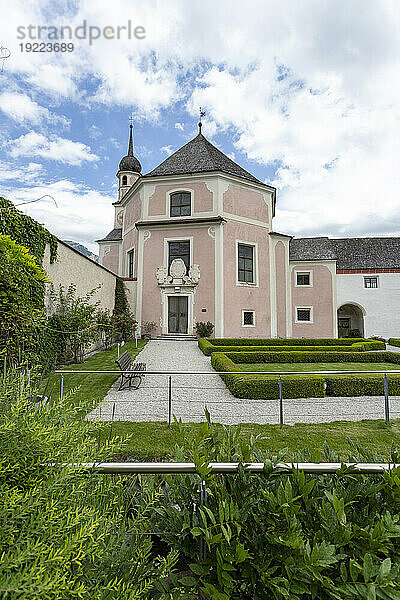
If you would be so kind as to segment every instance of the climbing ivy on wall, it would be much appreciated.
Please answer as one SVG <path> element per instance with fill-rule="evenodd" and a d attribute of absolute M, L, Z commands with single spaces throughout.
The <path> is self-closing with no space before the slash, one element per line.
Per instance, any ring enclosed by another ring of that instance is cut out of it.
<path fill-rule="evenodd" d="M 53 263 L 57 257 L 57 238 L 41 225 L 34 220 L 17 209 L 10 200 L 0 197 L 0 234 L 10 236 L 14 241 L 28 249 L 31 254 L 36 257 L 39 264 L 42 265 L 46 245 L 48 242 L 50 249 L 50 262 Z"/>

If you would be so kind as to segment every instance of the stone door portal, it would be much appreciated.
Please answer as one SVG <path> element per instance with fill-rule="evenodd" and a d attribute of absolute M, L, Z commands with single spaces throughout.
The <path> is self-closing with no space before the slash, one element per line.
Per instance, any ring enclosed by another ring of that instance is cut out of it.
<path fill-rule="evenodd" d="M 188 334 L 188 296 L 168 296 L 168 333 Z"/>

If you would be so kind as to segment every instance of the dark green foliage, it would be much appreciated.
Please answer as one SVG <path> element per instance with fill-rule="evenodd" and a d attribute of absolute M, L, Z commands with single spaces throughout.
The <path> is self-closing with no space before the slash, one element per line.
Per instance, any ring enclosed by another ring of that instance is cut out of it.
<path fill-rule="evenodd" d="M 231 371 L 240 371 L 240 364 L 273 363 L 353 363 L 387 363 L 400 364 L 400 353 L 384 351 L 371 353 L 351 352 L 236 352 L 222 353 L 212 352 L 211 365 L 217 370 L 234 396 L 244 398 L 260 398 L 273 399 L 279 397 L 278 388 L 278 376 L 266 373 L 265 375 L 227 374 Z M 297 375 L 284 375 L 282 379 L 283 387 L 283 397 L 288 398 L 335 396 L 370 395 L 383 395 L 383 375 L 355 375 Z M 394 374 L 389 377 L 390 394 L 396 395 L 400 393 L 400 377 Z M 324 380 L 327 384 L 327 389 L 324 393 Z"/>
<path fill-rule="evenodd" d="M 201 338 L 205 338 L 210 336 L 213 332 L 214 328 L 214 324 L 212 322 L 208 321 L 209 322 L 197 322 L 196 325 L 196 331 L 197 335 Z"/>
<path fill-rule="evenodd" d="M 389 344 L 393 346 L 400 347 L 400 338 L 390 338 L 388 342 Z"/>
<path fill-rule="evenodd" d="M 330 375 L 326 376 L 326 381 L 327 385 L 326 392 L 327 396 L 384 396 L 384 378 L 382 374 L 378 375 L 366 374 L 358 375 Z M 388 374 L 389 396 L 400 396 L 400 376 L 389 372 Z"/>
<path fill-rule="evenodd" d="M 188 449 L 177 451 L 177 460 L 189 459 L 194 461 L 207 489 L 205 505 L 199 505 L 199 478 L 193 475 L 165 477 L 164 500 L 150 517 L 149 527 L 162 527 L 178 535 L 164 537 L 166 545 L 180 552 L 181 560 L 189 564 L 192 574 L 185 579 L 188 590 L 187 598 L 197 597 L 193 593 L 199 591 L 212 600 L 265 600 L 371 600 L 377 598 L 392 600 L 400 600 L 400 520 L 399 513 L 400 491 L 400 469 L 381 475 L 347 475 L 345 464 L 336 475 L 308 475 L 296 470 L 289 474 L 278 475 L 270 468 L 281 459 L 258 450 L 257 439 L 251 439 L 249 444 L 243 442 L 239 428 L 216 428 L 206 422 Z M 258 475 L 246 473 L 242 467 L 236 475 L 212 474 L 207 465 L 211 461 L 265 462 L 264 472 Z M 379 458 L 353 443 L 348 452 L 348 462 L 380 462 Z M 325 445 L 325 461 L 335 461 L 336 455 Z M 392 447 L 391 461 L 398 462 L 398 451 Z M 182 425 L 181 437 L 186 434 Z M 306 451 L 300 460 L 308 456 Z"/>
<path fill-rule="evenodd" d="M 129 304 L 127 299 L 125 286 L 123 280 L 119 277 L 116 278 L 115 292 L 114 305 L 114 309 L 119 313 L 124 313 L 129 311 Z"/>
<path fill-rule="evenodd" d="M 214 345 L 206 339 L 203 338 L 199 340 L 199 346 L 205 355 L 210 356 L 214 352 L 285 352 L 296 351 L 329 352 L 363 352 L 371 350 L 376 350 L 385 349 L 385 345 L 381 342 L 369 341 L 356 343 L 348 346 L 343 345 L 335 346 L 319 346 L 313 345 L 309 346 L 305 345 L 285 345 L 266 346 L 252 345 L 244 345 L 240 346 L 236 345 L 228 346 Z"/>
<path fill-rule="evenodd" d="M 26 405 L 26 397 L 35 393 L 20 376 L 10 373 L 0 381 L 0 522 L 0 597 L 5 600 L 56 600 L 78 598 L 85 600 L 147 600 L 156 581 L 168 577 L 176 560 L 176 554 L 165 552 L 163 556 L 151 555 L 151 537 L 134 535 L 147 527 L 148 515 L 157 506 L 160 492 L 150 481 L 141 492 L 140 499 L 136 497 L 134 480 L 123 476 L 102 476 L 71 467 L 55 468 L 48 463 L 62 463 L 111 460 L 119 446 L 109 425 L 78 420 L 73 398 L 66 397 L 63 403 L 53 396 L 49 406 L 35 409 Z M 100 430 L 108 429 L 108 442 L 100 442 Z M 88 410 L 94 406 L 91 402 L 78 408 Z"/>
<path fill-rule="evenodd" d="M 211 361 L 213 367 L 217 370 L 233 395 L 240 398 L 274 399 L 279 398 L 279 389 L 278 376 L 265 374 L 265 375 L 228 374 L 231 371 L 239 371 L 240 367 L 232 361 L 241 360 L 236 357 L 246 356 L 249 354 L 252 356 L 257 353 L 232 353 L 228 355 L 221 353 L 213 353 Z M 295 376 L 289 375 L 282 378 L 282 390 L 284 398 L 324 397 L 324 376 L 306 375 Z"/>
<path fill-rule="evenodd" d="M 55 262 L 57 255 L 57 238 L 48 231 L 33 219 L 16 209 L 12 202 L 7 199 L 0 197 L 0 234 L 9 235 L 14 241 L 28 249 L 30 253 L 38 259 L 38 264 L 42 265 L 46 244 L 49 244 L 50 250 L 50 262 Z"/>
<path fill-rule="evenodd" d="M 356 339 L 330 338 L 289 338 L 285 339 L 271 338 L 220 338 L 211 339 L 213 340 L 209 340 L 214 346 L 218 345 L 223 346 L 244 346 L 255 345 L 266 346 L 285 345 L 283 346 L 291 345 L 310 346 L 314 345 L 319 346 L 326 346 L 331 345 L 335 346 L 342 345 L 349 346 L 356 342 L 361 342 L 370 341 L 363 338 Z"/>

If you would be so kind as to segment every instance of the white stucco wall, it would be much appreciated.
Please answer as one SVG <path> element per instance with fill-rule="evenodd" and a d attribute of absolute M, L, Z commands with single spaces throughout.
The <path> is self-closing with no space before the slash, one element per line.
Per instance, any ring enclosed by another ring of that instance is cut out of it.
<path fill-rule="evenodd" d="M 91 298 L 92 304 L 100 300 L 100 308 L 112 310 L 114 306 L 115 286 L 116 276 L 110 272 L 63 243 L 59 242 L 57 253 L 57 260 L 51 265 L 50 258 L 49 246 L 47 246 L 44 257 L 43 264 L 44 269 L 48 277 L 53 284 L 55 291 L 59 289 L 60 283 L 66 290 L 71 283 L 76 284 L 76 290 L 77 296 L 84 296 L 93 289 L 100 285 L 101 286 Z"/>
<path fill-rule="evenodd" d="M 374 274 L 361 273 L 359 274 L 337 274 L 337 306 L 338 308 L 344 304 L 350 304 L 354 303 L 365 311 L 364 322 L 364 335 L 367 337 L 374 335 L 378 335 L 387 338 L 400 336 L 400 273 L 380 273 Z M 373 277 L 378 276 L 378 288 L 364 288 L 364 277 Z"/>

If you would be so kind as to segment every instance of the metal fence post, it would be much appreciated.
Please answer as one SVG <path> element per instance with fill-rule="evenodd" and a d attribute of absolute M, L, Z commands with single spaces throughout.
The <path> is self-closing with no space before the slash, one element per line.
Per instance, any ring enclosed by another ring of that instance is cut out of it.
<path fill-rule="evenodd" d="M 120 344 L 118 341 L 117 348 L 117 358 L 119 358 L 120 354 Z"/>
<path fill-rule="evenodd" d="M 280 425 L 280 429 L 284 428 L 283 427 L 283 418 L 284 420 L 283 413 L 283 403 L 282 384 L 282 377 L 283 376 L 279 375 L 279 409 Z"/>
<path fill-rule="evenodd" d="M 168 426 L 170 429 L 171 425 L 171 421 L 172 405 L 172 377 L 170 374 L 169 378 L 168 393 Z"/>
<path fill-rule="evenodd" d="M 200 506 L 204 506 L 207 498 L 206 486 L 206 482 L 203 480 L 200 481 L 200 486 L 199 490 L 200 494 Z M 203 535 L 200 536 L 200 541 L 199 556 L 200 560 L 204 560 L 206 557 L 206 545 L 205 540 Z"/>
<path fill-rule="evenodd" d="M 387 373 L 385 373 L 384 378 L 384 386 L 385 406 L 385 421 L 388 426 L 390 417 L 389 414 L 389 396 L 388 381 L 388 377 Z"/>
<path fill-rule="evenodd" d="M 63 400 L 64 384 L 63 376 L 64 375 L 60 374 L 60 399 Z"/>

